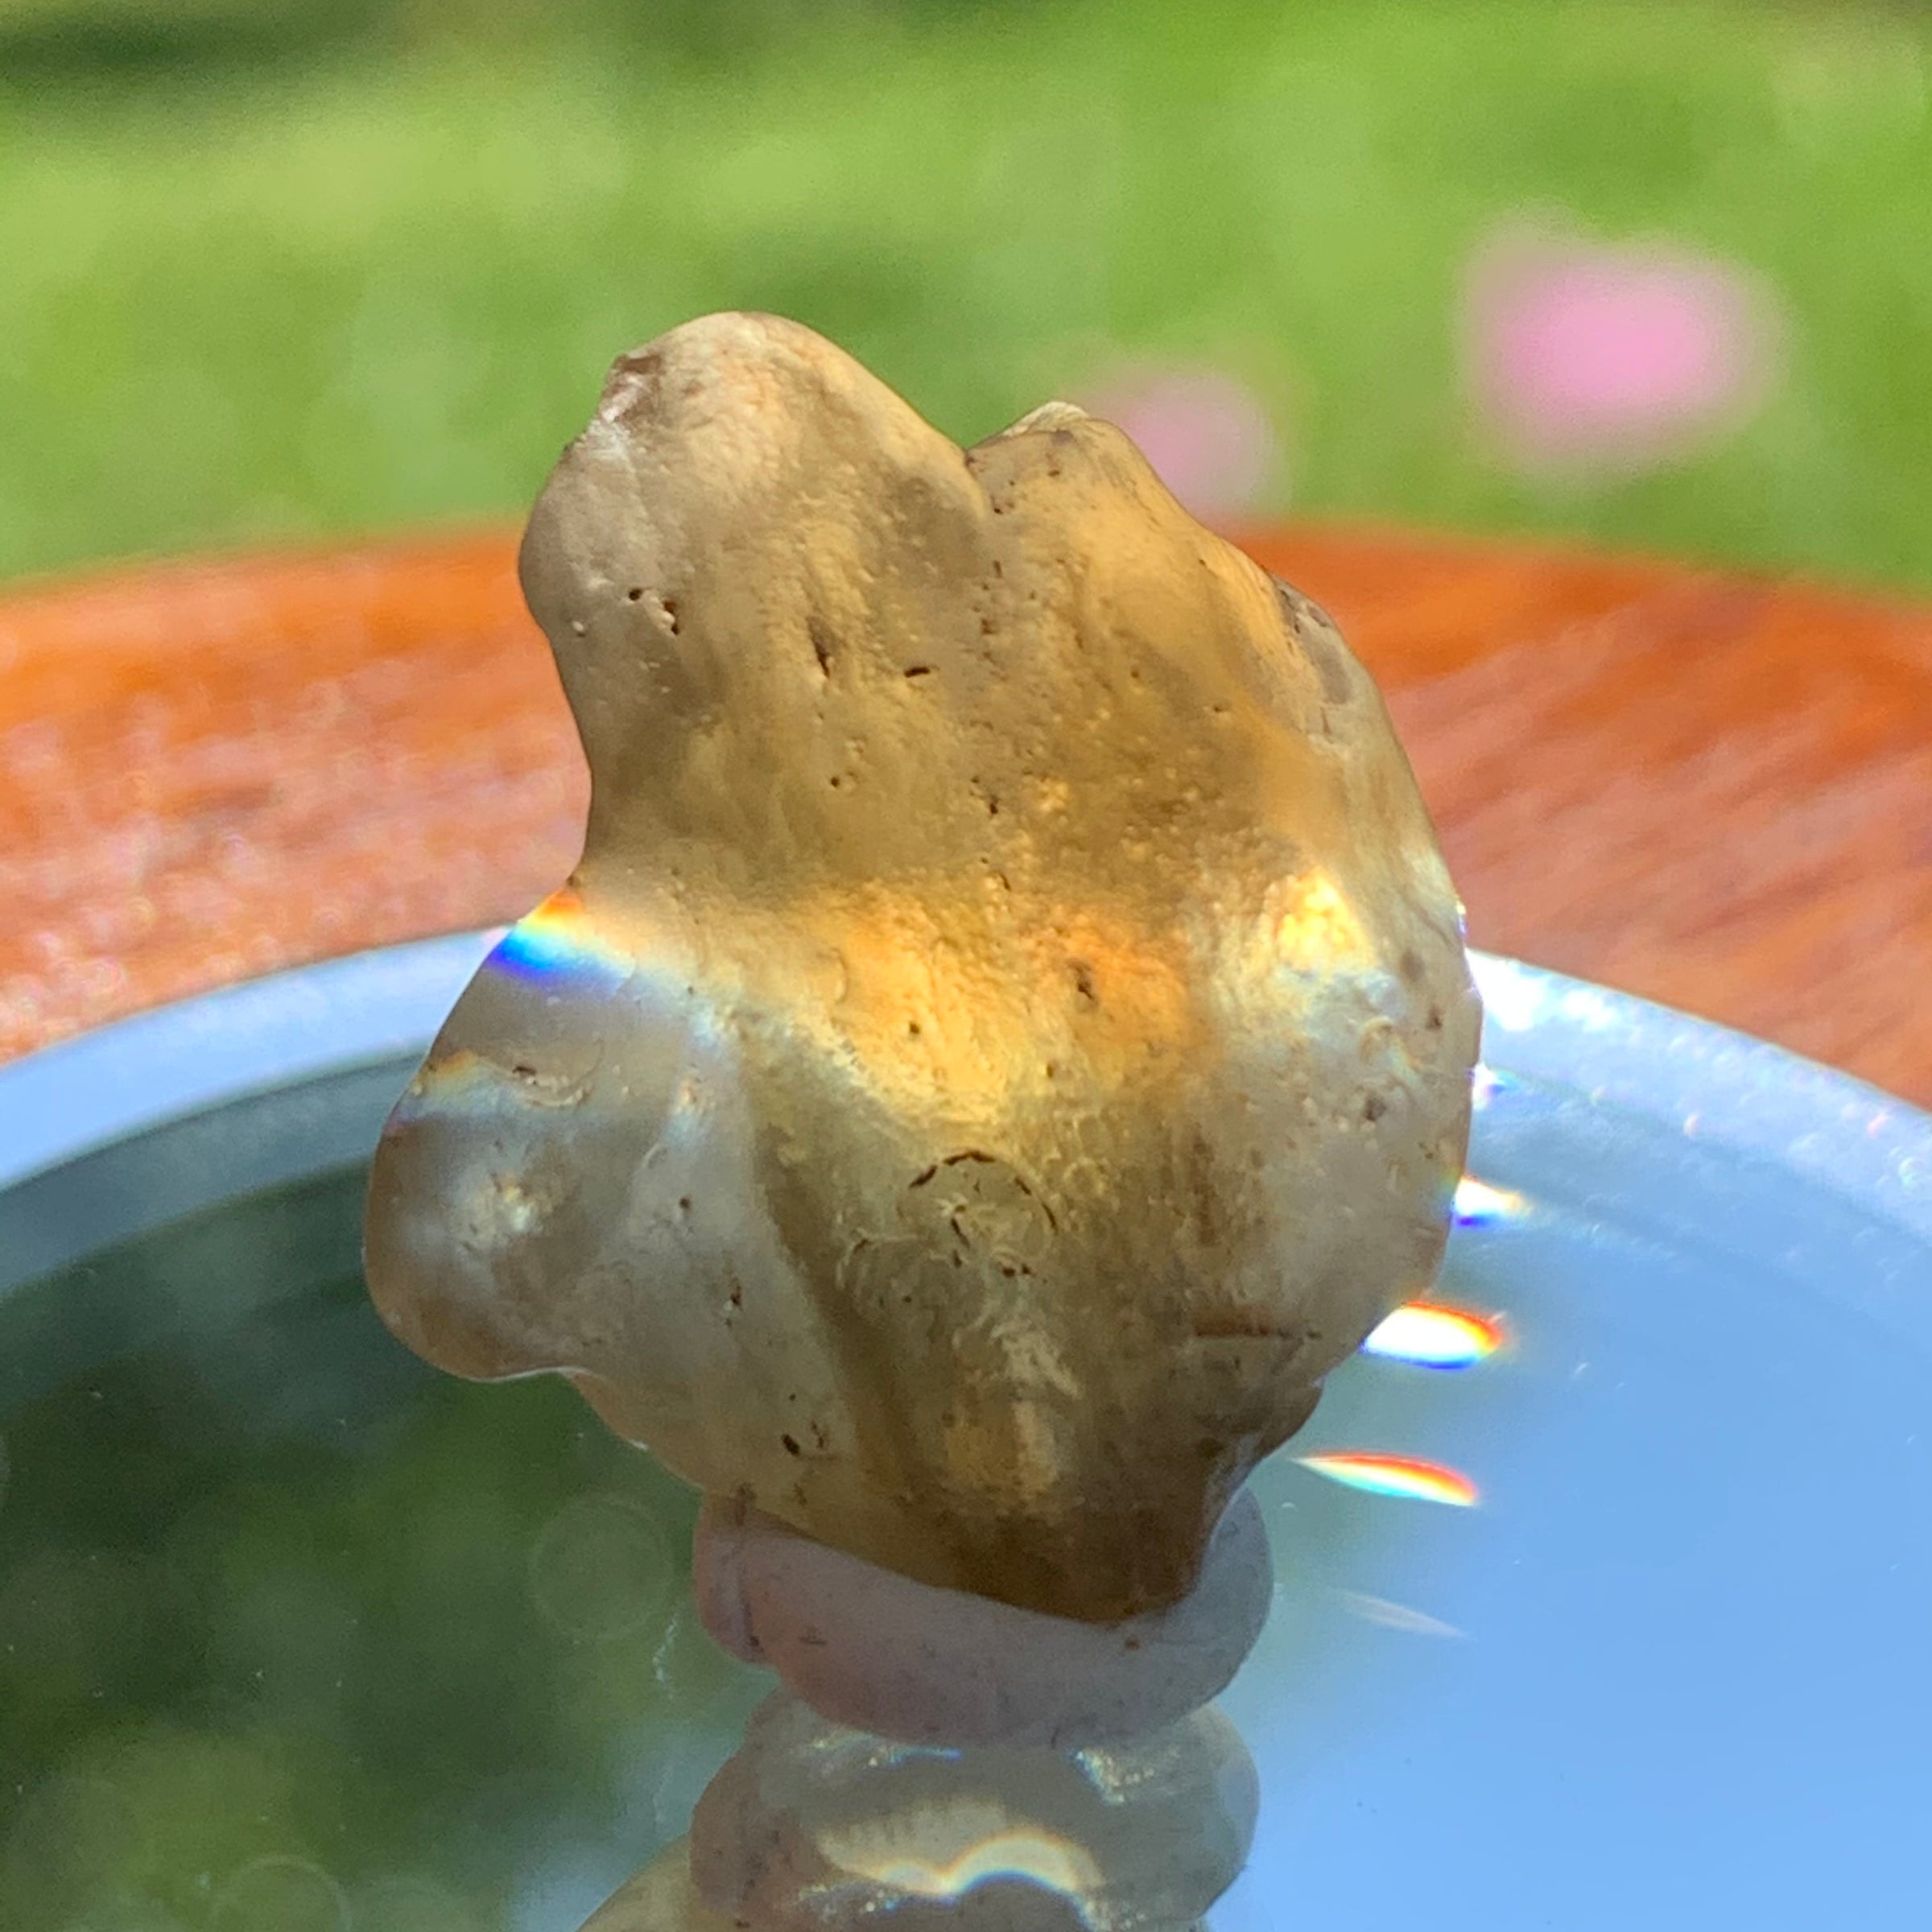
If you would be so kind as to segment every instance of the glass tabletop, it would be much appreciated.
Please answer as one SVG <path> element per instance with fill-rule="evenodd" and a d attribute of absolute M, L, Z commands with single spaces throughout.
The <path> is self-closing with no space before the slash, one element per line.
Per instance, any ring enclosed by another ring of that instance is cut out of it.
<path fill-rule="evenodd" d="M 1399 1330 L 1335 1375 L 1314 1421 L 1254 1478 L 1275 1551 L 1278 1597 L 1261 1643 L 1223 1701 L 1260 1769 L 1261 1818 L 1249 1868 L 1212 1914 L 1213 1932 L 1264 1932 L 1294 1922 L 1509 1928 L 1908 1924 L 1932 1901 L 1921 1847 L 1932 1758 L 1932 1129 L 1857 1084 L 1677 1017 L 1492 961 L 1483 1103 L 1440 1301 L 1474 1319 Z M 89 1125 L 60 1143 L 27 1118 L 51 1078 L 71 1105 L 113 1058 L 100 1044 L 1 1072 L 0 1446 L 0 1926 L 35 1932 L 569 1932 L 686 1823 L 770 1678 L 721 1654 L 700 1631 L 687 1590 L 693 1496 L 549 1379 L 480 1387 L 436 1376 L 388 1337 L 366 1302 L 357 1265 L 363 1147 L 404 1077 L 392 983 L 365 1011 L 338 1001 L 332 1051 L 258 1055 L 170 1109 L 164 1015 L 122 1041 L 122 1074 L 150 1073 L 131 1133 Z"/>

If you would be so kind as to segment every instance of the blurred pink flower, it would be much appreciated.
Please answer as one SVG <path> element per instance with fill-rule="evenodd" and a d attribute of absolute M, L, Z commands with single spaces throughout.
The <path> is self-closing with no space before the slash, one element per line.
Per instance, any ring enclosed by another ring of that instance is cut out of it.
<path fill-rule="evenodd" d="M 1278 479 L 1282 466 L 1282 446 L 1264 404 L 1246 385 L 1225 374 L 1204 367 L 1143 367 L 1124 369 L 1081 400 L 1090 413 L 1113 423 L 1132 437 L 1177 499 L 1197 516 L 1230 516 L 1253 508 Z"/>
<path fill-rule="evenodd" d="M 1656 467 L 1736 429 L 1764 401 L 1775 375 L 1781 333 L 1776 303 L 1749 270 L 1670 243 L 1616 246 L 1519 227 L 1501 233 L 1477 250 L 1466 274 L 1463 303 L 1464 382 L 1483 427 L 1505 460 L 1530 473 L 1629 472 Z"/>

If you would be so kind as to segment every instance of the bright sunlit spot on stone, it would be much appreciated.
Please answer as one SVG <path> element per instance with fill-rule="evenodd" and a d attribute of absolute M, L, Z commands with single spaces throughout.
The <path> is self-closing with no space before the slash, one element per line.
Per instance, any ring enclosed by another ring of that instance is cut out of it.
<path fill-rule="evenodd" d="M 1302 1466 L 1344 1486 L 1374 1495 L 1432 1502 L 1455 1507 L 1472 1507 L 1480 1500 L 1476 1484 L 1463 1474 L 1446 1466 L 1418 1459 L 1381 1454 L 1338 1452 L 1297 1458 Z"/>
<path fill-rule="evenodd" d="M 1418 1301 L 1397 1308 L 1373 1331 L 1362 1345 L 1362 1353 L 1436 1369 L 1456 1370 L 1469 1368 L 1495 1352 L 1506 1339 L 1501 1319 L 1443 1304 Z"/>
<path fill-rule="evenodd" d="M 1317 972 L 1360 961 L 1370 949 L 1368 936 L 1352 906 L 1327 875 L 1318 872 L 1307 878 L 1292 881 L 1285 890 L 1285 900 L 1275 925 L 1276 943 L 1282 962 L 1298 970 Z"/>
<path fill-rule="evenodd" d="M 1520 1218 L 1527 1210 L 1527 1204 L 1521 1194 L 1491 1185 L 1467 1174 L 1456 1186 L 1454 1199 L 1454 1220 L 1458 1228 L 1484 1227 Z"/>

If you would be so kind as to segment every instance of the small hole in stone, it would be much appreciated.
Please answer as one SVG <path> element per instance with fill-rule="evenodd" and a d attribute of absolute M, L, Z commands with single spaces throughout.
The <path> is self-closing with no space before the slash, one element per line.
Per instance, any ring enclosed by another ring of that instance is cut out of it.
<path fill-rule="evenodd" d="M 626 593 L 628 601 L 635 604 L 642 601 L 645 594 L 643 588 L 633 586 Z"/>
<path fill-rule="evenodd" d="M 799 1443 L 790 1434 L 784 1434 L 781 1439 L 783 1446 L 788 1453 L 795 1456 L 802 1455 L 802 1451 Z"/>
<path fill-rule="evenodd" d="M 925 665 L 915 665 L 906 667 L 903 675 L 909 680 L 924 677 L 931 675 L 931 667 Z"/>

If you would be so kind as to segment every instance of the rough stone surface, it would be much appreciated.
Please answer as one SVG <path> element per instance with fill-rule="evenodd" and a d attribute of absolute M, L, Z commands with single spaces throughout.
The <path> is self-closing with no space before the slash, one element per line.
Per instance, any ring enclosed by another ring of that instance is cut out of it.
<path fill-rule="evenodd" d="M 895 1740 L 932 1744 L 1062 1748 L 1127 1739 L 1176 1721 L 1219 1694 L 1257 1641 L 1273 1596 L 1273 1568 L 1260 1507 L 1243 1489 L 1217 1525 L 1195 1589 L 1174 1605 L 1109 1625 L 1048 1616 L 960 1591 L 937 1589 L 807 1538 L 763 1513 L 712 1498 L 701 1513 L 694 1542 L 694 1587 L 704 1628 L 734 1656 L 775 1668 L 785 1686 L 823 1716 Z"/>
<path fill-rule="evenodd" d="M 1191 1588 L 1212 1528 L 1248 1470 L 1304 1418 L 1320 1378 L 1436 1269 L 1465 1143 L 1478 1020 L 1450 880 L 1379 696 L 1325 617 L 1183 513 L 1120 431 L 1057 403 L 964 453 L 840 351 L 795 324 L 733 314 L 696 321 L 618 361 L 592 423 L 564 455 L 530 519 L 522 572 L 577 719 L 594 778 L 584 858 L 565 889 L 513 931 L 464 996 L 386 1131 L 372 1180 L 366 1249 L 372 1291 L 393 1328 L 431 1360 L 472 1377 L 564 1371 L 612 1426 L 697 1483 L 923 1582 L 1099 1621 L 1172 1603 Z"/>
<path fill-rule="evenodd" d="M 700 1798 L 692 1823 L 690 1868 L 698 1894 L 715 1910 L 759 1932 L 836 1932 L 882 1924 L 916 1932 L 1185 1932 L 1239 1875 L 1253 1838 L 1258 1794 L 1253 1762 L 1229 1721 L 1212 1707 L 1127 1744 L 1072 1752 L 935 1751 L 894 1744 L 826 1722 L 782 1691 L 754 1715 L 744 1744 Z"/>

